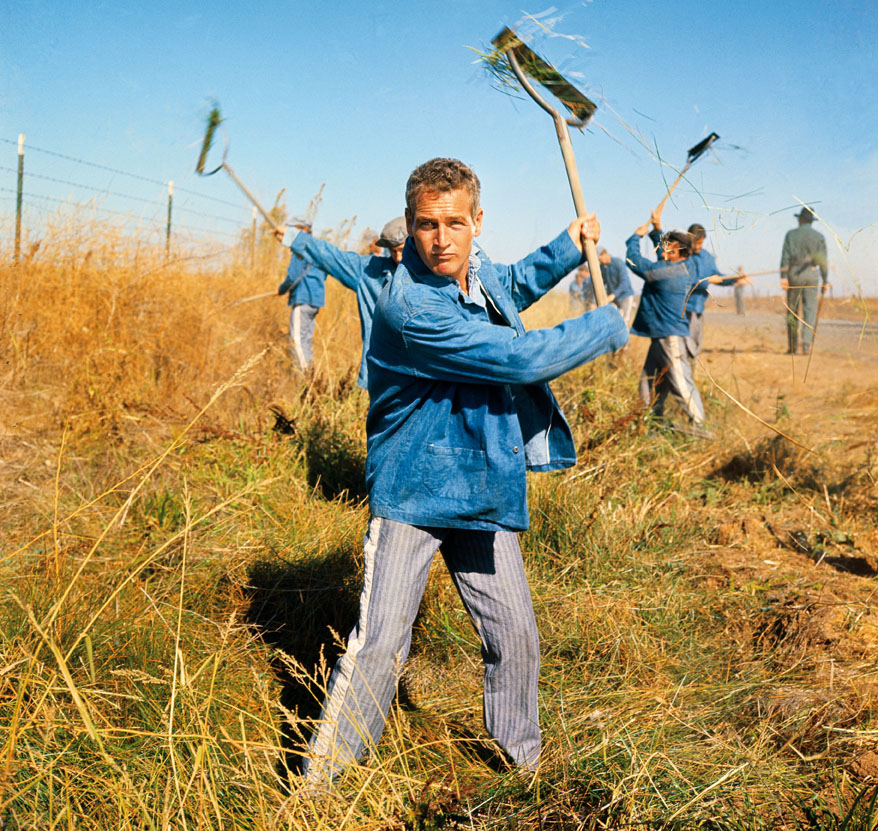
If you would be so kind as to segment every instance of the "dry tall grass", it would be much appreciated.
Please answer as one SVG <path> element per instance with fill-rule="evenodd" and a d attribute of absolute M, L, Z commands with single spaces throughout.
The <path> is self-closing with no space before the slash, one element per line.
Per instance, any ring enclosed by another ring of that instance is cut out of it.
<path fill-rule="evenodd" d="M 649 437 L 634 395 L 637 366 L 628 359 L 585 366 L 556 385 L 581 447 L 577 469 L 531 481 L 532 528 L 522 539 L 544 647 L 541 698 L 546 749 L 541 777 L 531 789 L 504 773 L 480 723 L 478 643 L 442 568 L 433 573 L 416 627 L 411 657 L 384 738 L 369 764 L 347 773 L 336 797 L 317 803 L 297 791 L 296 760 L 333 659 L 356 614 L 361 539 L 367 519 L 362 490 L 366 396 L 353 386 L 360 347 L 354 297 L 330 280 L 327 307 L 318 318 L 317 373 L 296 376 L 286 346 L 286 305 L 278 298 L 245 299 L 273 290 L 282 278 L 281 250 L 266 243 L 254 273 L 243 250 L 220 267 L 209 260 L 170 260 L 105 229 L 71 227 L 19 267 L 1 267 L 0 352 L 3 357 L 0 588 L 0 817 L 3 828 L 186 829 L 617 828 L 874 828 L 875 659 L 878 619 L 871 602 L 878 506 L 874 445 L 843 456 L 833 447 L 808 456 L 769 434 L 741 446 L 697 445 L 675 436 Z M 740 414 L 725 398 L 707 396 L 714 423 L 731 427 Z M 564 297 L 535 307 L 530 320 L 550 322 Z"/>

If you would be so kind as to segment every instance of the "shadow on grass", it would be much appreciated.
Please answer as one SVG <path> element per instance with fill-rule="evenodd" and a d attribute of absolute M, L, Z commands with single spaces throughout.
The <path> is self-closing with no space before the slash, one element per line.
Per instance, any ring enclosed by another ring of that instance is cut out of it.
<path fill-rule="evenodd" d="M 276 559 L 256 561 L 248 571 L 248 601 L 246 619 L 253 632 L 280 653 L 270 662 L 281 687 L 280 706 L 296 718 L 285 720 L 281 728 L 283 753 L 277 771 L 282 780 L 302 772 L 302 750 L 312 735 L 308 725 L 319 717 L 329 673 L 345 649 L 333 632 L 345 640 L 358 619 L 360 571 L 348 548 L 340 547 L 323 556 L 292 563 Z M 429 733 L 443 725 L 482 765 L 500 773 L 508 773 L 511 761 L 486 737 L 455 721 L 445 722 L 440 715 L 420 710 L 401 679 L 397 694 L 397 706 L 412 714 L 422 712 L 418 721 L 430 722 Z"/>
<path fill-rule="evenodd" d="M 249 568 L 247 621 L 256 635 L 301 666 L 302 673 L 294 672 L 280 654 L 272 662 L 272 667 L 281 685 L 280 705 L 302 720 L 311 721 L 319 716 L 327 673 L 343 651 L 333 632 L 345 638 L 357 621 L 359 570 L 348 548 L 339 548 L 323 556 L 293 563 L 274 559 L 258 561 Z M 309 737 L 290 724 L 285 722 L 283 729 L 284 756 L 280 763 L 281 773 L 301 773 L 301 748 Z"/>
<path fill-rule="evenodd" d="M 808 451 L 796 446 L 780 435 L 760 440 L 752 449 L 734 456 L 708 475 L 708 479 L 718 479 L 727 482 L 748 482 L 753 484 L 782 478 L 788 487 L 834 496 L 845 495 L 853 488 L 859 487 L 862 478 L 856 469 L 843 475 L 841 471 L 831 471 L 826 461 L 809 456 Z"/>
<path fill-rule="evenodd" d="M 312 487 L 318 487 L 325 498 L 331 500 L 341 497 L 350 501 L 359 502 L 366 498 L 365 475 L 365 448 L 363 442 L 329 422 L 318 418 L 307 426 L 304 442 L 308 484 Z"/>
<path fill-rule="evenodd" d="M 281 407 L 274 405 L 269 408 L 275 420 L 272 430 L 280 436 L 284 436 L 303 447 L 307 468 L 307 482 L 313 488 L 318 488 L 327 501 L 339 498 L 353 502 L 362 502 L 367 496 L 365 484 L 365 445 L 363 441 L 319 413 L 306 422 L 288 417 Z"/>

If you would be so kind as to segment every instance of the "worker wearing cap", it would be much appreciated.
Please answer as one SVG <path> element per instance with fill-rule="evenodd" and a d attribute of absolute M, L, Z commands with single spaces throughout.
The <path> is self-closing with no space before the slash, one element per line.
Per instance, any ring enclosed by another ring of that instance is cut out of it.
<path fill-rule="evenodd" d="M 781 287 L 787 294 L 787 311 L 788 355 L 797 352 L 800 319 L 804 324 L 802 331 L 802 352 L 808 354 L 812 343 L 818 308 L 818 288 L 822 294 L 829 288 L 828 277 L 828 260 L 825 238 L 811 226 L 816 217 L 811 207 L 803 207 L 796 216 L 798 220 L 798 227 L 787 232 L 784 240 L 781 261 Z"/>
<path fill-rule="evenodd" d="M 693 378 L 685 342 L 689 335 L 689 326 L 684 310 L 692 282 L 692 274 L 687 264 L 692 251 L 692 237 L 685 231 L 672 230 L 661 238 L 662 258 L 651 262 L 640 253 L 640 241 L 647 231 L 649 222 L 638 227 L 626 243 L 628 268 L 645 281 L 639 307 L 631 329 L 632 334 L 650 338 L 651 342 L 641 375 L 639 388 L 641 399 L 657 419 L 663 419 L 667 395 L 672 394 L 699 435 L 704 435 L 702 428 L 705 418 L 703 403 Z"/>
<path fill-rule="evenodd" d="M 358 385 L 366 390 L 368 381 L 366 357 L 370 337 L 372 320 L 376 302 L 381 290 L 401 260 L 403 247 L 407 236 L 405 217 L 397 217 L 385 225 L 379 238 L 374 241 L 373 246 L 387 251 L 387 255 L 372 254 L 364 256 L 352 251 L 344 251 L 325 240 L 314 237 L 308 223 L 293 223 L 276 235 L 284 245 L 290 247 L 294 258 L 301 257 L 307 263 L 333 275 L 344 285 L 356 291 L 363 345 Z"/>
<path fill-rule="evenodd" d="M 627 326 L 631 326 L 634 310 L 634 293 L 629 279 L 627 266 L 622 259 L 611 256 L 605 248 L 601 247 L 597 251 L 602 276 L 609 303 L 613 302 L 619 309 Z"/>

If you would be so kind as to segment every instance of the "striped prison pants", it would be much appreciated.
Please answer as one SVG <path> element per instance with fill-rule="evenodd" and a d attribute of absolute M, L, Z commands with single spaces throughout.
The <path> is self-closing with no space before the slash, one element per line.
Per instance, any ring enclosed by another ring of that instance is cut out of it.
<path fill-rule="evenodd" d="M 687 349 L 689 356 L 693 361 L 698 358 L 702 351 L 704 334 L 704 315 L 696 312 L 689 312 L 687 316 L 690 331 L 690 335 L 686 340 Z"/>
<path fill-rule="evenodd" d="M 626 328 L 630 329 L 634 317 L 635 307 L 635 296 L 631 295 L 622 299 L 613 301 L 615 305 L 619 308 L 625 322 Z"/>
<path fill-rule="evenodd" d="M 315 320 L 320 308 L 305 304 L 293 304 L 290 310 L 289 333 L 291 354 L 303 371 L 313 362 L 313 339 L 315 327 Z"/>
<path fill-rule="evenodd" d="M 664 415 L 665 402 L 669 394 L 673 395 L 691 422 L 698 424 L 704 423 L 705 415 L 702 400 L 695 384 L 688 358 L 687 338 L 680 336 L 669 336 L 661 338 L 652 338 L 640 378 L 639 390 L 641 398 L 646 406 L 651 408 L 654 415 L 660 418 Z"/>
<path fill-rule="evenodd" d="M 308 782 L 329 782 L 349 764 L 359 761 L 379 740 L 410 647 L 412 629 L 435 553 L 438 547 L 479 637 L 484 668 L 484 717 L 487 730 L 515 765 L 527 769 L 536 769 L 542 741 L 538 724 L 537 686 L 539 671 L 539 644 L 535 618 L 517 535 L 508 531 L 495 532 L 413 526 L 373 516 L 364 543 L 365 564 L 358 622 L 349 637 L 346 652 L 335 664 L 319 721 L 302 768 Z"/>

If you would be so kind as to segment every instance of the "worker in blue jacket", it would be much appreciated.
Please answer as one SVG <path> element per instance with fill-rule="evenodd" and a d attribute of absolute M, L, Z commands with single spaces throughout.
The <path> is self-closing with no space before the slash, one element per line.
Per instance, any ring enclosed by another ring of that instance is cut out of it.
<path fill-rule="evenodd" d="M 694 285 L 687 308 L 690 327 L 690 336 L 687 342 L 687 347 L 690 356 L 693 360 L 699 356 L 703 347 L 704 325 L 704 314 L 709 285 L 734 285 L 740 275 L 729 277 L 720 271 L 713 256 L 704 246 L 706 239 L 706 229 L 700 224 L 694 223 L 687 229 L 693 240 L 693 251 L 690 263 L 694 265 Z M 711 277 L 727 278 L 723 280 L 712 280 Z"/>
<path fill-rule="evenodd" d="M 411 631 L 435 552 L 439 548 L 480 639 L 485 670 L 484 713 L 487 728 L 513 767 L 534 772 L 541 748 L 537 700 L 539 653 L 536 623 L 516 532 L 528 528 L 525 471 L 557 470 L 575 464 L 574 438 L 546 382 L 628 341 L 624 323 L 615 306 L 607 305 L 547 329 L 526 331 L 518 315 L 583 261 L 583 240 L 600 236 L 594 214 L 574 220 L 562 234 L 513 266 L 495 265 L 473 243 L 482 226 L 479 180 L 470 168 L 455 159 L 433 159 L 412 172 L 406 187 L 406 218 L 409 235 L 400 264 L 382 291 L 375 310 L 368 353 L 367 481 L 371 518 L 364 546 L 364 578 L 358 621 L 335 668 L 303 769 L 309 783 L 326 783 L 378 741 L 410 646 Z"/>
<path fill-rule="evenodd" d="M 574 278 L 570 283 L 568 289 L 570 312 L 577 315 L 586 310 L 594 309 L 596 305 L 594 301 L 593 285 L 590 277 L 588 265 L 586 264 L 579 267 L 575 273 Z"/>
<path fill-rule="evenodd" d="M 639 391 L 642 400 L 656 418 L 663 419 L 667 395 L 673 394 L 695 431 L 702 435 L 705 415 L 700 393 L 695 385 L 687 355 L 686 341 L 689 336 L 689 323 L 684 312 L 693 279 L 688 263 L 692 250 L 691 236 L 685 231 L 672 231 L 662 236 L 660 242 L 662 257 L 655 261 L 647 260 L 640 251 L 642 237 L 647 233 L 649 222 L 638 227 L 626 243 L 628 268 L 645 281 L 639 307 L 631 329 L 632 334 L 650 338 L 651 342 L 641 375 Z"/>
<path fill-rule="evenodd" d="M 627 327 L 630 327 L 634 313 L 634 292 L 631 285 L 627 267 L 623 259 L 612 257 L 606 249 L 602 247 L 597 252 L 604 284 L 608 297 L 608 301 L 613 303 L 619 308 Z"/>
<path fill-rule="evenodd" d="M 687 230 L 692 239 L 692 253 L 689 258 L 688 266 L 693 279 L 686 305 L 686 316 L 689 323 L 689 336 L 686 342 L 688 355 L 693 362 L 700 354 L 703 347 L 705 306 L 711 284 L 726 286 L 734 285 L 745 278 L 742 274 L 727 276 L 720 272 L 713 256 L 704 246 L 706 239 L 706 231 L 703 225 L 694 222 Z M 654 230 L 649 235 L 656 245 L 661 234 L 660 218 L 661 213 L 653 213 Z M 663 255 L 659 246 L 656 250 L 660 259 Z"/>
<path fill-rule="evenodd" d="M 288 304 L 290 308 L 289 334 L 291 353 L 303 371 L 310 367 L 313 361 L 313 339 L 316 315 L 325 304 L 325 283 L 328 273 L 308 263 L 300 256 L 294 253 L 290 259 L 286 277 L 278 288 L 278 295 L 288 294 Z M 355 289 L 357 285 L 345 274 L 334 275 L 346 288 Z M 309 223 L 303 217 L 295 217 L 292 225 L 303 227 Z"/>
<path fill-rule="evenodd" d="M 309 224 L 290 225 L 275 234 L 285 246 L 290 247 L 293 255 L 334 276 L 344 285 L 355 290 L 357 299 L 363 347 L 359 374 L 357 383 L 362 389 L 367 389 L 367 371 L 366 354 L 368 347 L 374 310 L 379 293 L 401 260 L 407 233 L 404 217 L 397 217 L 386 224 L 376 242 L 377 247 L 387 250 L 387 256 L 373 254 L 362 256 L 352 251 L 345 251 L 326 241 L 313 236 Z"/>

